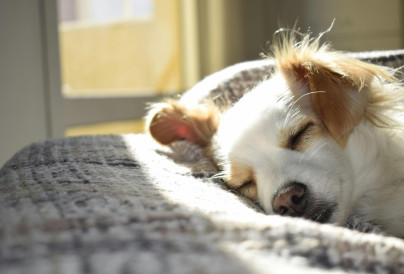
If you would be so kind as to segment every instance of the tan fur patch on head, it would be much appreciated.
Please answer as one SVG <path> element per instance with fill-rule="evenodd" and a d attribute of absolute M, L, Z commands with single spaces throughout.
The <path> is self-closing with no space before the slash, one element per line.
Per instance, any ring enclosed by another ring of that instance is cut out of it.
<path fill-rule="evenodd" d="M 229 177 L 227 180 L 226 185 L 231 188 L 239 192 L 248 198 L 253 200 L 257 200 L 257 191 L 256 180 L 254 170 L 250 167 L 240 164 L 231 164 Z"/>

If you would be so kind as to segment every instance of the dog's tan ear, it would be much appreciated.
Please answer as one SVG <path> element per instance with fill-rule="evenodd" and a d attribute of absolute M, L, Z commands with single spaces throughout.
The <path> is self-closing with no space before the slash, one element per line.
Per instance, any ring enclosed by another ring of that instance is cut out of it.
<path fill-rule="evenodd" d="M 163 144 L 169 144 L 178 140 L 186 140 L 204 147 L 210 144 L 211 139 L 217 129 L 219 118 L 219 113 L 213 105 L 202 105 L 189 108 L 179 102 L 174 100 L 170 100 L 163 103 L 153 105 L 147 119 L 146 127 L 150 134 L 159 142 Z"/>
<path fill-rule="evenodd" d="M 368 88 L 375 77 L 389 77 L 384 70 L 376 66 L 351 58 L 339 53 L 327 52 L 320 49 L 309 48 L 299 49 L 294 52 L 290 51 L 278 57 L 278 68 L 287 80 L 296 98 L 306 97 L 310 99 L 311 106 L 320 118 L 332 137 L 335 139 L 338 144 L 344 146 L 350 133 L 364 116 L 369 99 Z M 304 91 L 295 87 L 304 86 Z"/>

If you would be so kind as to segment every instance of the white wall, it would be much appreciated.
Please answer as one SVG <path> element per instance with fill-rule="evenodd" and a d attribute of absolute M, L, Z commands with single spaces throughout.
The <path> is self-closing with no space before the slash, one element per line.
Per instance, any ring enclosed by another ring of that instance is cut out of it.
<path fill-rule="evenodd" d="M 62 102 L 59 89 L 60 87 L 57 40 L 57 31 L 55 5 L 54 1 L 40 0 L 0 0 L 0 167 L 4 164 L 16 151 L 33 142 L 53 137 L 63 136 Z"/>

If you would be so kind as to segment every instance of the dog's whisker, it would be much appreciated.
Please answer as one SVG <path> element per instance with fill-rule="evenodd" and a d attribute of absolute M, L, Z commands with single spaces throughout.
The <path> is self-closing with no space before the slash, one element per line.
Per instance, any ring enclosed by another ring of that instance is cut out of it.
<path fill-rule="evenodd" d="M 299 168 L 300 167 L 305 156 L 307 152 L 308 151 L 304 151 L 300 158 L 299 164 Z"/>
<path fill-rule="evenodd" d="M 299 163 L 299 167 L 300 167 L 303 160 L 307 160 L 307 161 L 311 159 L 311 157 L 312 157 L 323 147 L 328 143 L 325 141 L 315 149 L 316 150 L 312 152 L 309 157 L 305 158 L 305 157 L 308 152 L 309 151 L 304 151 L 300 158 Z"/>
<path fill-rule="evenodd" d="M 314 150 L 306 160 L 310 160 L 317 152 L 327 144 L 326 140 L 325 142 L 322 143 L 319 147 Z"/>
<path fill-rule="evenodd" d="M 221 172 L 217 173 L 210 177 L 212 179 L 222 179 L 226 177 L 227 176 L 226 172 L 222 171 L 224 172 Z"/>
<path fill-rule="evenodd" d="M 319 93 L 326 93 L 326 91 L 311 91 L 313 92 L 308 92 L 302 95 L 294 101 L 292 105 L 291 106 L 292 108 L 295 107 L 295 106 L 303 97 Z"/>

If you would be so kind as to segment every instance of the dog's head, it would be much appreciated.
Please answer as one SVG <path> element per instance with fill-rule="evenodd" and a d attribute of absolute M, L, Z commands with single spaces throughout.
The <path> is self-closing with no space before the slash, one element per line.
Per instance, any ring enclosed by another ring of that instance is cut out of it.
<path fill-rule="evenodd" d="M 276 71 L 269 79 L 264 81 L 243 97 L 230 109 L 221 114 L 212 104 L 189 108 L 176 101 L 172 101 L 154 108 L 148 120 L 148 129 L 152 136 L 164 144 L 181 139 L 185 139 L 205 147 L 222 171 L 222 175 L 229 187 L 237 190 L 247 197 L 258 201 L 266 212 L 292 216 L 298 216 L 321 222 L 342 222 L 346 218 L 352 204 L 351 197 L 353 186 L 353 171 L 345 148 L 354 129 L 363 120 L 374 122 L 377 118 L 374 105 L 383 99 L 377 93 L 370 91 L 380 89 L 381 82 L 377 78 L 390 79 L 390 75 L 386 69 L 350 58 L 341 53 L 331 51 L 327 45 L 320 45 L 317 39 L 306 36 L 300 41 L 296 41 L 295 36 L 285 36 L 273 49 L 276 66 Z"/>

